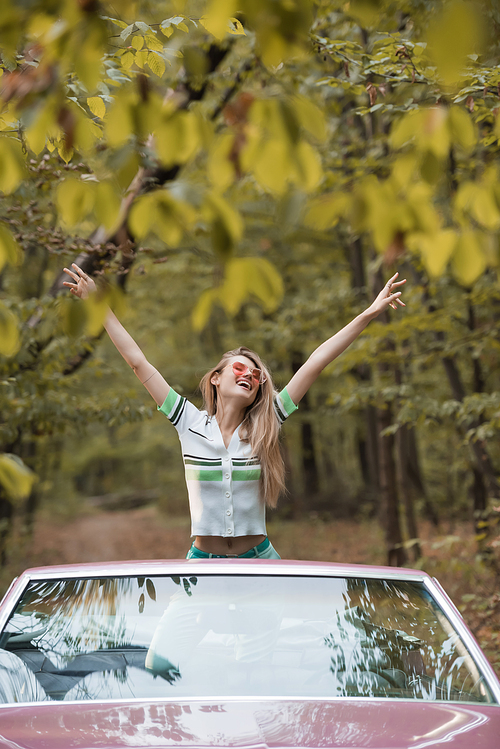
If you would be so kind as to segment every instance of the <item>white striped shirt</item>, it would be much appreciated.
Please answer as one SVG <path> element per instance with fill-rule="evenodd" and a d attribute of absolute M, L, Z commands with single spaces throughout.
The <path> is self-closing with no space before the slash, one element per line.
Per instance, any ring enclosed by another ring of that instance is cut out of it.
<path fill-rule="evenodd" d="M 216 419 L 201 411 L 171 388 L 169 394 L 159 410 L 165 414 L 178 431 L 184 461 L 186 482 L 188 490 L 191 518 L 191 536 L 220 536 L 227 537 L 266 534 L 265 519 L 265 503 L 260 499 L 259 486 L 261 468 L 258 457 L 251 455 L 250 445 L 239 438 L 239 428 L 233 433 L 230 443 L 226 448 Z M 280 426 L 297 408 L 285 389 L 275 397 L 275 410 Z"/>

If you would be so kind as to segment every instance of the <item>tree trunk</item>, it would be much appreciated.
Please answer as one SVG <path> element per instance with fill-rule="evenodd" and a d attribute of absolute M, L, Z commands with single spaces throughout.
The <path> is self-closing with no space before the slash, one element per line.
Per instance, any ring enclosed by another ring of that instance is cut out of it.
<path fill-rule="evenodd" d="M 435 528 L 439 528 L 439 517 L 435 508 L 428 495 L 422 476 L 416 436 L 416 429 L 412 426 L 408 426 L 407 431 L 406 471 L 408 478 L 417 494 L 422 498 L 426 517 L 433 524 Z"/>
<path fill-rule="evenodd" d="M 386 403 L 384 408 L 377 408 L 377 414 L 379 441 L 379 469 L 381 502 L 385 531 L 388 564 L 392 566 L 400 566 L 405 563 L 406 556 L 403 544 L 400 519 L 396 466 L 394 454 L 395 440 L 392 434 L 385 435 L 381 433 L 392 425 L 392 409 L 389 403 Z M 380 269 L 374 275 L 372 280 L 373 284 L 372 293 L 374 296 L 384 283 Z M 389 322 L 389 311 L 380 314 L 378 320 L 385 325 Z M 377 366 L 382 374 L 390 371 L 388 365 L 381 363 Z M 386 349 L 390 349 L 391 343 L 385 342 Z"/>
<path fill-rule="evenodd" d="M 377 416 L 375 407 L 367 406 L 364 410 L 364 431 L 357 436 L 361 472 L 365 486 L 365 496 L 369 502 L 375 504 L 378 497 L 380 488 L 379 475 Z M 351 242 L 348 248 L 347 257 L 351 270 L 351 286 L 366 299 L 366 278 L 364 260 L 363 246 L 360 237 Z M 358 366 L 353 372 L 357 379 L 363 382 L 370 382 L 372 378 L 372 373 L 369 366 Z"/>
<path fill-rule="evenodd" d="M 378 409 L 379 447 L 380 467 L 380 485 L 388 564 L 392 566 L 402 566 L 405 562 L 405 552 L 402 542 L 397 485 L 396 467 L 394 457 L 394 434 L 385 435 L 381 432 L 392 425 L 392 409 L 388 406 L 383 409 Z"/>
<path fill-rule="evenodd" d="M 479 474 L 486 489 L 486 505 L 488 498 L 500 500 L 500 484 L 485 442 L 474 438 L 470 436 L 468 443 L 475 460 L 475 469 L 478 473 L 478 477 L 474 476 L 473 487 L 473 493 L 479 503 L 483 502 L 479 498 L 482 492 L 479 486 Z M 457 401 L 462 402 L 466 396 L 466 392 L 460 372 L 455 357 L 449 356 L 443 356 L 442 361 L 453 396 Z M 419 283 L 425 288 L 423 299 L 430 313 L 436 309 L 435 302 L 430 298 L 426 289 L 426 283 L 415 268 L 413 272 Z M 478 362 L 473 363 L 474 386 L 481 392 L 484 385 L 484 379 Z M 459 429 L 462 433 L 480 426 L 482 420 L 478 418 L 471 418 L 469 422 Z M 473 307 L 469 304 L 468 317 L 468 328 L 473 331 L 475 327 L 475 319 Z M 435 339 L 442 344 L 446 341 L 443 332 L 436 332 Z"/>
<path fill-rule="evenodd" d="M 398 460 L 398 484 L 399 494 L 402 498 L 405 511 L 406 528 L 408 537 L 412 545 L 409 555 L 416 561 L 421 558 L 421 549 L 414 505 L 414 495 L 408 469 L 409 441 L 409 430 L 406 425 L 402 425 L 399 429 L 396 435 L 396 444 Z"/>
<path fill-rule="evenodd" d="M 301 411 L 303 416 L 305 416 L 300 425 L 301 439 L 301 459 L 304 493 L 308 498 L 308 506 L 313 507 L 319 496 L 319 486 L 320 486 L 317 462 L 315 453 L 313 427 L 310 420 L 311 412 L 309 397 L 307 392 L 301 400 Z M 303 356 L 298 352 L 292 353 L 292 372 L 296 373 L 303 363 Z M 303 508 L 298 506 L 294 512 L 295 517 L 302 515 Z"/>

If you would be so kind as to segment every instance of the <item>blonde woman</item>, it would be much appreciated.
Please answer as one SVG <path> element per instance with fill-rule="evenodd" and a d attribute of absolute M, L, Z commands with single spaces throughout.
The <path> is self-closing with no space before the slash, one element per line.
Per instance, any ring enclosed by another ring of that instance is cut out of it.
<path fill-rule="evenodd" d="M 163 377 L 147 359 L 139 347 L 110 310 L 104 325 L 115 346 L 178 432 L 184 461 L 194 541 L 186 558 L 240 557 L 245 558 L 280 558 L 265 534 L 265 506 L 274 507 L 284 488 L 284 466 L 279 447 L 279 431 L 282 424 L 297 408 L 300 401 L 325 367 L 344 351 L 374 318 L 389 307 L 404 306 L 398 288 L 406 282 L 395 274 L 367 309 L 316 349 L 280 393 L 275 389 L 269 372 L 257 353 L 243 347 L 225 353 L 217 365 L 204 376 L 200 384 L 205 407 L 201 411 L 171 388 Z M 84 299 L 96 289 L 93 280 L 74 263 L 71 269 L 63 269 L 72 280 L 64 283 L 76 297 Z"/>

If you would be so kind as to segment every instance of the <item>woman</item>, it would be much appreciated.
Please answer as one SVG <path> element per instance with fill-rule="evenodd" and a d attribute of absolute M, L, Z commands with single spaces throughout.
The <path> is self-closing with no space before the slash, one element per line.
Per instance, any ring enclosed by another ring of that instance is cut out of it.
<path fill-rule="evenodd" d="M 201 411 L 174 391 L 149 361 L 112 312 L 107 313 L 105 327 L 115 346 L 156 402 L 158 407 L 176 427 L 180 438 L 185 466 L 194 541 L 186 558 L 238 557 L 251 558 L 280 558 L 267 538 L 265 527 L 265 504 L 274 507 L 284 486 L 284 467 L 279 447 L 279 428 L 286 418 L 297 409 L 298 404 L 324 368 L 345 350 L 374 318 L 389 307 L 404 306 L 399 289 L 407 280 L 398 281 L 396 272 L 371 305 L 341 330 L 317 348 L 280 393 L 275 391 L 268 371 L 258 355 L 244 347 L 227 352 L 216 366 L 205 375 L 200 384 L 205 410 Z M 73 270 L 63 269 L 72 280 L 64 283 L 76 297 L 84 299 L 95 290 L 95 282 L 74 263 Z"/>

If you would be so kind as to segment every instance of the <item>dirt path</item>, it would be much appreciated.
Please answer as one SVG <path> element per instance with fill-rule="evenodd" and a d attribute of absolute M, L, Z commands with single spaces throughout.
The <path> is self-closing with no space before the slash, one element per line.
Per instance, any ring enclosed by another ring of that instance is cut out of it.
<path fill-rule="evenodd" d="M 65 521 L 44 517 L 38 519 L 31 548 L 25 566 L 138 559 L 184 558 L 190 543 L 189 517 L 170 519 L 160 514 L 154 506 L 144 508 L 119 512 L 98 512 L 87 514 Z M 374 522 L 368 530 L 363 523 L 346 521 L 324 522 L 305 519 L 299 522 L 286 522 L 272 520 L 268 525 L 271 540 L 283 558 L 359 563 L 384 564 L 385 554 L 382 533 Z"/>
<path fill-rule="evenodd" d="M 124 512 L 104 512 L 81 516 L 63 523 L 42 517 L 37 523 L 29 563 L 35 565 L 140 559 L 184 558 L 189 545 L 189 520 L 175 518 L 172 522 L 160 515 L 153 506 Z"/>

